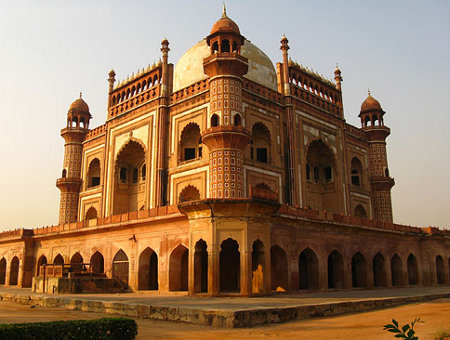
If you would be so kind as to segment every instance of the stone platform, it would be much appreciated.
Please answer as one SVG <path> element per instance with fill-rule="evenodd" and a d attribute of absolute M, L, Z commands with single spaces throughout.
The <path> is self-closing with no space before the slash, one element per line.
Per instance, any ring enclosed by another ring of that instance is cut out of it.
<path fill-rule="evenodd" d="M 316 317 L 330 316 L 371 310 L 450 297 L 450 286 L 442 286 L 367 290 L 335 291 L 288 294 L 278 294 L 273 296 L 249 298 L 233 297 L 209 298 L 189 297 L 182 293 L 177 293 L 169 295 L 161 295 L 155 292 L 112 294 L 60 294 L 59 296 L 33 293 L 28 289 L 0 287 L 0 299 L 25 304 L 64 308 L 74 310 L 109 313 L 124 316 L 159 320 L 185 322 L 210 326 L 231 328 L 256 326 L 264 324 L 277 323 Z"/>

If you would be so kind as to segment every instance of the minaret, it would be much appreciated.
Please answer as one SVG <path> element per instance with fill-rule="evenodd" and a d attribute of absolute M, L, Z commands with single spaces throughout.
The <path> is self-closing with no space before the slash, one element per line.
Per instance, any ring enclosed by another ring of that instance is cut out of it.
<path fill-rule="evenodd" d="M 215 23 L 207 39 L 207 43 L 210 48 L 211 55 L 203 60 L 204 70 L 209 77 L 210 93 L 210 109 L 208 127 L 202 134 L 202 142 L 208 147 L 210 159 L 209 166 L 209 198 L 243 198 L 245 190 L 244 185 L 243 160 L 244 148 L 250 141 L 250 134 L 243 126 L 242 101 L 242 76 L 248 72 L 248 59 L 240 55 L 241 47 L 244 42 L 244 38 L 240 33 L 239 28 L 235 22 L 228 18 L 224 7 L 222 18 Z"/>
<path fill-rule="evenodd" d="M 81 97 L 80 92 L 80 98 L 74 101 L 70 107 L 67 116 L 67 127 L 61 130 L 61 136 L 65 139 L 64 161 L 62 175 L 57 181 L 56 185 L 61 190 L 60 199 L 59 225 L 77 221 L 79 194 L 82 181 L 81 176 L 82 150 L 83 148 L 82 143 L 88 130 L 91 115 L 87 104 Z"/>
<path fill-rule="evenodd" d="M 383 117 L 385 113 L 382 109 L 380 103 L 372 97 L 369 90 L 367 99 L 362 104 L 359 116 L 361 118 L 362 130 L 365 132 L 369 142 L 369 175 L 372 192 L 372 200 L 374 216 L 375 220 L 389 222 L 393 222 L 391 198 L 391 187 L 395 184 L 394 179 L 390 177 L 387 159 L 386 144 L 386 139 L 390 133 L 390 128 L 384 125 L 384 119 Z"/>

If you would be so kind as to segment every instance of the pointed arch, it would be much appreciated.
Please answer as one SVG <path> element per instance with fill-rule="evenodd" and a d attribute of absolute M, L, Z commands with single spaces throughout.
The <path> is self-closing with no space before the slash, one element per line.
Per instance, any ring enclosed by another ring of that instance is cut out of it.
<path fill-rule="evenodd" d="M 219 255 L 220 273 L 220 292 L 240 292 L 240 258 L 239 245 L 237 241 L 231 238 L 229 238 L 221 243 L 221 250 Z"/>
<path fill-rule="evenodd" d="M 158 258 L 156 252 L 152 248 L 148 247 L 142 251 L 139 257 L 138 282 L 138 290 L 158 290 Z"/>
<path fill-rule="evenodd" d="M 374 257 L 373 260 L 373 270 L 374 286 L 377 287 L 384 287 L 387 285 L 386 276 L 386 266 L 384 258 L 381 253 L 378 252 Z"/>
<path fill-rule="evenodd" d="M 121 249 L 115 254 L 115 255 L 113 259 L 112 274 L 112 278 L 120 282 L 125 286 L 128 287 L 129 271 L 129 262 L 128 257 L 125 252 Z"/>
<path fill-rule="evenodd" d="M 18 283 L 19 270 L 19 266 L 20 262 L 18 257 L 16 256 L 15 255 L 11 261 L 10 268 L 9 286 L 10 285 L 17 285 Z"/>
<path fill-rule="evenodd" d="M 359 204 L 355 207 L 354 216 L 361 218 L 367 218 L 367 214 L 365 208 L 360 204 Z"/>
<path fill-rule="evenodd" d="M 185 161 L 194 160 L 200 157 L 200 147 L 199 140 L 201 140 L 201 136 L 200 127 L 195 123 L 188 123 L 183 129 L 180 135 L 180 161 L 184 162 Z"/>
<path fill-rule="evenodd" d="M 188 291 L 188 257 L 189 253 L 188 249 L 183 244 L 179 244 L 172 252 L 169 259 L 169 291 Z"/>
<path fill-rule="evenodd" d="M 271 135 L 269 130 L 265 124 L 261 122 L 256 122 L 252 127 L 251 146 L 251 158 L 257 161 L 264 163 L 269 163 L 271 160 L 270 148 L 271 142 Z"/>
<path fill-rule="evenodd" d="M 353 157 L 351 161 L 351 181 L 352 185 L 357 186 L 362 186 L 363 184 L 362 180 L 363 178 L 362 173 L 363 175 L 363 169 L 362 164 L 358 157 Z"/>
<path fill-rule="evenodd" d="M 435 260 L 436 270 L 436 282 L 439 284 L 444 284 L 446 283 L 445 276 L 444 262 L 442 256 L 438 255 Z"/>
<path fill-rule="evenodd" d="M 356 252 L 352 258 L 352 286 L 355 287 L 365 287 L 367 286 L 366 273 L 366 262 L 364 257 L 360 252 Z"/>
<path fill-rule="evenodd" d="M 41 273 L 41 269 L 40 271 L 41 266 L 46 265 L 47 263 L 47 259 L 45 255 L 41 255 L 38 260 L 37 262 L 36 269 L 36 275 L 34 276 L 39 276 Z"/>
<path fill-rule="evenodd" d="M 288 278 L 288 264 L 287 255 L 283 248 L 276 244 L 271 247 L 271 262 L 272 290 L 280 290 L 280 288 L 285 291 L 289 289 Z"/>
<path fill-rule="evenodd" d="M 6 282 L 6 272 L 7 262 L 5 258 L 3 257 L 4 258 L 0 259 L 0 284 L 3 284 L 3 286 Z"/>
<path fill-rule="evenodd" d="M 391 268 L 392 286 L 399 286 L 403 285 L 403 266 L 402 261 L 398 254 L 394 254 L 391 260 Z"/>
<path fill-rule="evenodd" d="M 408 281 L 408 285 L 417 285 L 418 283 L 418 274 L 417 261 L 415 256 L 412 253 L 408 256 L 407 261 Z"/>
<path fill-rule="evenodd" d="M 87 220 L 96 219 L 98 216 L 97 211 L 94 207 L 90 207 L 87 211 L 85 216 L 85 220 Z"/>
<path fill-rule="evenodd" d="M 89 188 L 96 187 L 101 184 L 100 183 L 100 177 L 101 171 L 100 162 L 98 158 L 94 158 L 89 164 L 88 170 L 87 181 L 87 187 Z"/>
<path fill-rule="evenodd" d="M 75 272 L 80 272 L 82 269 L 83 258 L 79 252 L 76 252 L 72 257 L 70 262 L 71 266 L 71 269 Z"/>
<path fill-rule="evenodd" d="M 207 292 L 208 290 L 208 260 L 207 243 L 202 239 L 196 242 L 194 249 L 195 249 L 194 258 L 194 290 L 196 293 Z"/>
<path fill-rule="evenodd" d="M 316 254 L 312 249 L 308 247 L 301 252 L 299 256 L 299 290 L 315 290 L 319 289 L 319 273 L 318 258 Z"/>
<path fill-rule="evenodd" d="M 102 254 L 98 251 L 97 251 L 91 256 L 90 261 L 90 268 L 92 273 L 95 273 L 100 274 L 104 273 L 104 258 Z"/>
<path fill-rule="evenodd" d="M 265 251 L 263 242 L 258 239 L 253 242 L 252 247 L 252 293 L 264 293 L 264 285 L 266 269 L 265 266 Z"/>
<path fill-rule="evenodd" d="M 58 255 L 54 258 L 53 263 L 54 264 L 64 264 L 64 259 L 61 254 L 56 254 Z"/>
<path fill-rule="evenodd" d="M 335 249 L 329 254 L 328 259 L 328 289 L 340 289 L 344 288 L 344 265 L 343 258 L 340 252 Z"/>

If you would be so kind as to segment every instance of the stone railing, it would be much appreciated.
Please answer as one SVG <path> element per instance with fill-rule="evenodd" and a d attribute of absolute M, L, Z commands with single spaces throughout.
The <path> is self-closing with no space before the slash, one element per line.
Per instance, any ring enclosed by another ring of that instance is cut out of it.
<path fill-rule="evenodd" d="M 172 93 L 171 96 L 170 100 L 171 104 L 178 102 L 186 98 L 192 97 L 192 96 L 207 90 L 209 89 L 209 84 L 207 79 L 204 79 L 182 89 Z"/>
<path fill-rule="evenodd" d="M 104 133 L 106 130 L 106 124 L 99 126 L 89 131 L 86 135 L 85 141 L 93 138 Z"/>

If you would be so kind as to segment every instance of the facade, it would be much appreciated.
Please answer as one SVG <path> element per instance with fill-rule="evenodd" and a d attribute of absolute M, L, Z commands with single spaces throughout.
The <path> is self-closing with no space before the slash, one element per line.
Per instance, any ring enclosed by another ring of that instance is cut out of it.
<path fill-rule="evenodd" d="M 90 270 L 124 282 L 133 290 L 187 291 L 191 294 L 221 295 L 234 294 L 246 296 L 280 291 L 385 287 L 425 284 L 449 284 L 450 233 L 436 228 L 425 229 L 394 224 L 390 191 L 395 182 L 389 172 L 385 140 L 390 135 L 380 103 L 369 94 L 360 107 L 361 128 L 346 124 L 342 102 L 341 71 L 336 67 L 333 82 L 291 61 L 288 54 L 288 39 L 283 37 L 280 45 L 282 61 L 275 65 L 261 50 L 241 35 L 238 25 L 224 13 L 208 36 L 185 53 L 175 66 L 169 63 L 169 43 L 165 38 L 161 44 L 162 61 L 140 71 L 123 81 L 116 82 L 114 70 L 109 73 L 108 116 L 104 125 L 91 129 L 89 107 L 80 96 L 69 108 L 66 127 L 60 132 L 65 142 L 64 165 L 56 186 L 61 190 L 59 226 L 30 230 L 24 229 L 0 234 L 0 284 L 30 286 L 42 263 L 90 264 Z"/>

